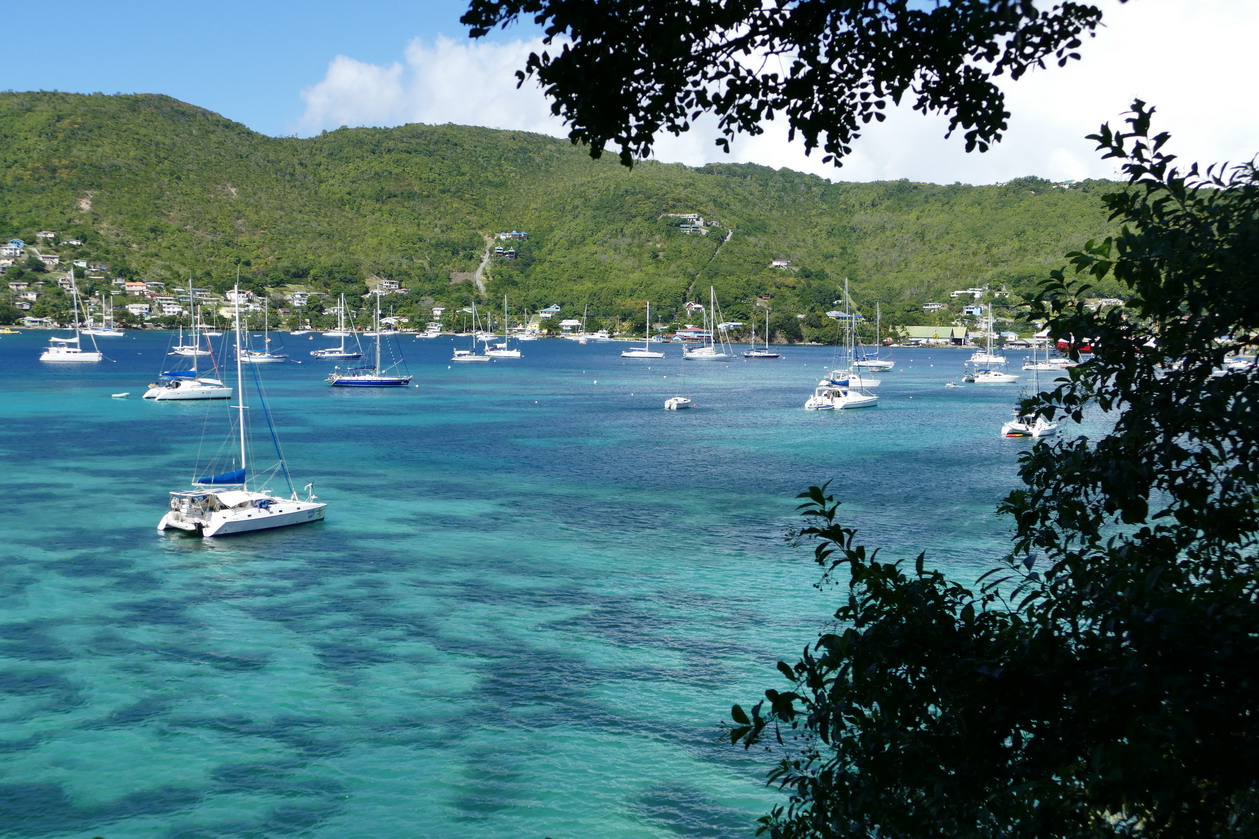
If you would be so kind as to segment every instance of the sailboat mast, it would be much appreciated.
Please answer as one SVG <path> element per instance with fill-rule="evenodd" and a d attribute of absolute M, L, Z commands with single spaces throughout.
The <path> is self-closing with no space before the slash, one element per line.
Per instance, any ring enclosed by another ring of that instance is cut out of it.
<path fill-rule="evenodd" d="M 76 342 L 79 338 L 80 330 L 80 316 L 78 304 L 77 285 L 75 277 L 74 267 L 72 264 L 70 273 L 72 296 L 72 303 L 74 322 L 74 328 L 76 336 Z"/>
<path fill-rule="evenodd" d="M 378 290 L 375 293 L 375 325 L 374 329 L 375 335 L 375 371 L 378 376 L 380 373 L 381 362 L 380 353 L 380 296 Z"/>
<path fill-rule="evenodd" d="M 245 384 L 243 378 L 242 345 L 241 340 L 241 303 L 239 291 L 239 267 L 235 292 L 234 308 L 235 316 L 235 338 L 236 374 L 238 386 L 238 413 L 240 464 L 242 472 L 242 487 L 247 480 L 246 446 L 245 429 Z"/>
<path fill-rule="evenodd" d="M 715 300 L 715 288 L 710 285 L 710 301 L 708 322 L 709 336 L 709 346 L 715 350 L 716 340 Z"/>
<path fill-rule="evenodd" d="M 195 379 L 199 374 L 199 364 L 197 360 L 200 349 L 200 340 L 197 328 L 199 318 L 193 293 L 193 281 L 190 274 L 189 281 L 189 310 L 191 317 L 191 325 L 192 337 L 191 344 L 193 350 L 190 356 L 192 360 L 192 368 Z M 207 336 L 207 349 L 210 349 L 210 344 Z"/>
<path fill-rule="evenodd" d="M 74 267 L 71 265 L 70 275 L 72 286 L 72 307 L 74 323 L 74 329 L 77 337 L 79 333 L 79 315 L 77 299 L 77 287 L 75 282 Z"/>

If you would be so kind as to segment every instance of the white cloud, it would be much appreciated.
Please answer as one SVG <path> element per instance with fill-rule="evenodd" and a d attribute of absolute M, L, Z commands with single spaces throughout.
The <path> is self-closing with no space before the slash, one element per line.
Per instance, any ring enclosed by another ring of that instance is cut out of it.
<path fill-rule="evenodd" d="M 398 111 L 403 96 L 402 67 L 397 63 L 384 67 L 360 62 L 345 56 L 338 56 L 330 63 L 327 75 L 323 81 L 303 91 L 301 95 L 307 106 L 301 124 L 307 129 L 335 128 L 344 125 L 392 124 Z"/>
<path fill-rule="evenodd" d="M 529 53 L 544 49 L 540 40 L 502 43 L 456 41 L 441 36 L 431 46 L 416 38 L 407 45 L 403 61 L 382 67 L 339 56 L 331 62 L 324 79 L 300 93 L 307 106 L 297 133 L 306 134 L 342 126 L 384 126 L 412 123 L 476 125 L 567 136 L 560 120 L 551 116 L 547 100 L 532 82 L 517 89 L 515 71 L 523 67 Z"/>
<path fill-rule="evenodd" d="M 782 119 L 767 124 L 763 136 L 738 138 L 727 156 L 715 146 L 715 121 L 704 117 L 686 135 L 658 137 L 655 159 L 697 165 L 714 161 L 749 162 L 813 173 L 835 180 L 857 181 L 905 178 L 942 183 L 991 183 L 1031 174 L 1059 180 L 1117 176 L 1113 161 L 1101 161 L 1086 137 L 1106 121 L 1116 126 L 1134 98 L 1140 97 L 1158 107 L 1157 127 L 1174 133 L 1173 148 L 1186 160 L 1241 162 L 1259 153 L 1259 114 L 1242 98 L 1250 80 L 1259 75 L 1259 53 L 1247 41 L 1259 27 L 1259 5 L 1246 0 L 1101 0 L 1106 27 L 1082 46 L 1083 60 L 1031 74 L 1005 86 L 1012 118 L 1004 141 L 985 154 L 966 154 L 961 136 L 945 140 L 946 120 L 913 113 L 908 106 L 893 110 L 886 122 L 869 128 L 841 169 L 822 163 L 820 153 L 806 157 L 799 142 L 788 144 Z M 344 125 L 394 125 L 409 122 L 468 124 L 565 136 L 566 130 L 532 81 L 517 90 L 515 74 L 530 52 L 544 49 L 540 40 L 491 43 L 438 39 L 430 44 L 416 38 L 408 46 L 403 60 L 384 68 L 340 56 L 330 64 L 326 78 L 301 93 L 306 105 L 301 134 Z"/>

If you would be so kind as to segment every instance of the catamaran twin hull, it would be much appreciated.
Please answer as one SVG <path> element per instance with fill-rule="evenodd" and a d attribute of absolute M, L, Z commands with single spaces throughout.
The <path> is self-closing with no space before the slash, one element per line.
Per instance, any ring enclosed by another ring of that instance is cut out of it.
<path fill-rule="evenodd" d="M 158 531 L 173 529 L 199 534 L 204 538 L 229 535 L 307 523 L 323 520 L 326 504 L 312 500 L 275 498 L 268 494 L 241 490 L 210 493 L 195 491 L 171 492 L 171 508 L 159 522 Z"/>
<path fill-rule="evenodd" d="M 100 362 L 103 358 L 103 353 L 99 351 L 82 350 L 76 346 L 66 347 L 53 345 L 47 348 L 39 357 L 40 362 L 55 362 L 59 363 L 70 362 Z"/>

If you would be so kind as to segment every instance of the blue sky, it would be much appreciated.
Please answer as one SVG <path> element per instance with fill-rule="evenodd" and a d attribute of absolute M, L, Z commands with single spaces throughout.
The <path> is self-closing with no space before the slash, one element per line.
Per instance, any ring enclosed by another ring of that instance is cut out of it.
<path fill-rule="evenodd" d="M 305 109 L 300 91 L 322 80 L 333 58 L 342 54 L 363 62 L 386 64 L 398 60 L 411 38 L 435 39 L 439 34 L 463 40 L 467 32 L 458 21 L 467 4 L 461 0 L 360 0 L 356 3 L 311 0 L 301 3 L 236 0 L 182 3 L 131 0 L 109 3 L 62 0 L 43 13 L 23 18 L 18 37 L 7 35 L 0 51 L 0 85 L 9 90 L 54 90 L 89 93 L 162 93 L 211 110 L 269 136 L 295 134 Z"/>
<path fill-rule="evenodd" d="M 537 44 L 535 30 L 526 26 L 472 44 L 459 20 L 467 0 L 361 0 L 353 4 L 314 0 L 299 4 L 223 0 L 202 4 L 123 0 L 112 4 L 64 0 L 37 14 L 24 15 L 0 48 L 0 87 L 10 90 L 164 94 L 216 112 L 263 134 L 308 136 L 344 125 L 396 125 L 411 122 L 468 124 L 565 135 L 537 90 L 516 90 L 513 73 Z M 1136 95 L 1159 106 L 1159 127 L 1173 132 L 1175 149 L 1186 159 L 1243 161 L 1259 153 L 1259 114 L 1249 95 L 1259 71 L 1259 53 L 1251 44 L 1259 29 L 1259 2 L 1240 0 L 1099 0 L 1106 11 L 1107 29 L 1083 46 L 1084 61 L 1030 76 L 1006 89 L 1013 118 L 1006 140 L 990 154 L 964 154 L 960 139 L 944 140 L 944 121 L 901 111 L 865 135 L 842 170 L 827 166 L 788 143 L 779 125 L 762 137 L 740 141 L 728 157 L 715 149 L 712 125 L 703 122 L 684 137 L 662 139 L 656 157 L 695 166 L 716 159 L 809 171 L 835 180 L 909 179 L 937 182 L 991 183 L 1031 174 L 1058 180 L 1115 176 L 1113 163 L 1099 161 L 1084 137 L 1106 120 L 1115 123 Z"/>

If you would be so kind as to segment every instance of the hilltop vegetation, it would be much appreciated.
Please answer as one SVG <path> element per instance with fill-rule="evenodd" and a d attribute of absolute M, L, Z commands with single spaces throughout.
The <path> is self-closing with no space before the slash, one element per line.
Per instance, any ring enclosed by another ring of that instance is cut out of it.
<path fill-rule="evenodd" d="M 794 338 L 803 329 L 822 329 L 847 276 L 857 302 L 870 311 L 877 300 L 889 324 L 947 323 L 954 313 L 925 314 L 922 303 L 948 300 L 948 291 L 974 286 L 1009 290 L 1015 304 L 1071 250 L 1109 232 L 1100 194 L 1116 184 L 1089 181 L 1066 188 L 1032 177 L 997 186 L 935 185 L 905 182 L 832 183 L 813 176 L 752 165 L 724 164 L 696 168 L 645 161 L 629 170 L 610 159 L 592 161 L 581 148 L 541 135 L 448 125 L 336 130 L 310 139 L 265 137 L 215 114 L 166 97 L 3 92 L 0 96 L 0 238 L 27 238 L 40 229 L 83 240 L 85 253 L 126 277 L 225 289 L 241 267 L 243 284 L 260 292 L 277 287 L 362 295 L 369 277 L 396 279 L 411 292 L 395 300 L 396 311 L 420 316 L 431 303 L 462 307 L 475 297 L 496 301 L 507 293 L 516 312 L 557 304 L 620 324 L 638 320 L 647 299 L 661 320 L 680 317 L 684 301 L 703 298 L 712 284 L 731 319 L 749 319 L 756 299 L 769 294 L 775 331 Z M 491 259 L 485 269 L 483 296 L 468 280 L 452 285 L 451 274 L 476 272 L 499 231 L 528 231 L 515 260 Z M 703 234 L 682 232 L 671 213 L 697 213 L 709 223 Z M 781 257 L 792 261 L 788 269 L 769 266 Z"/>

